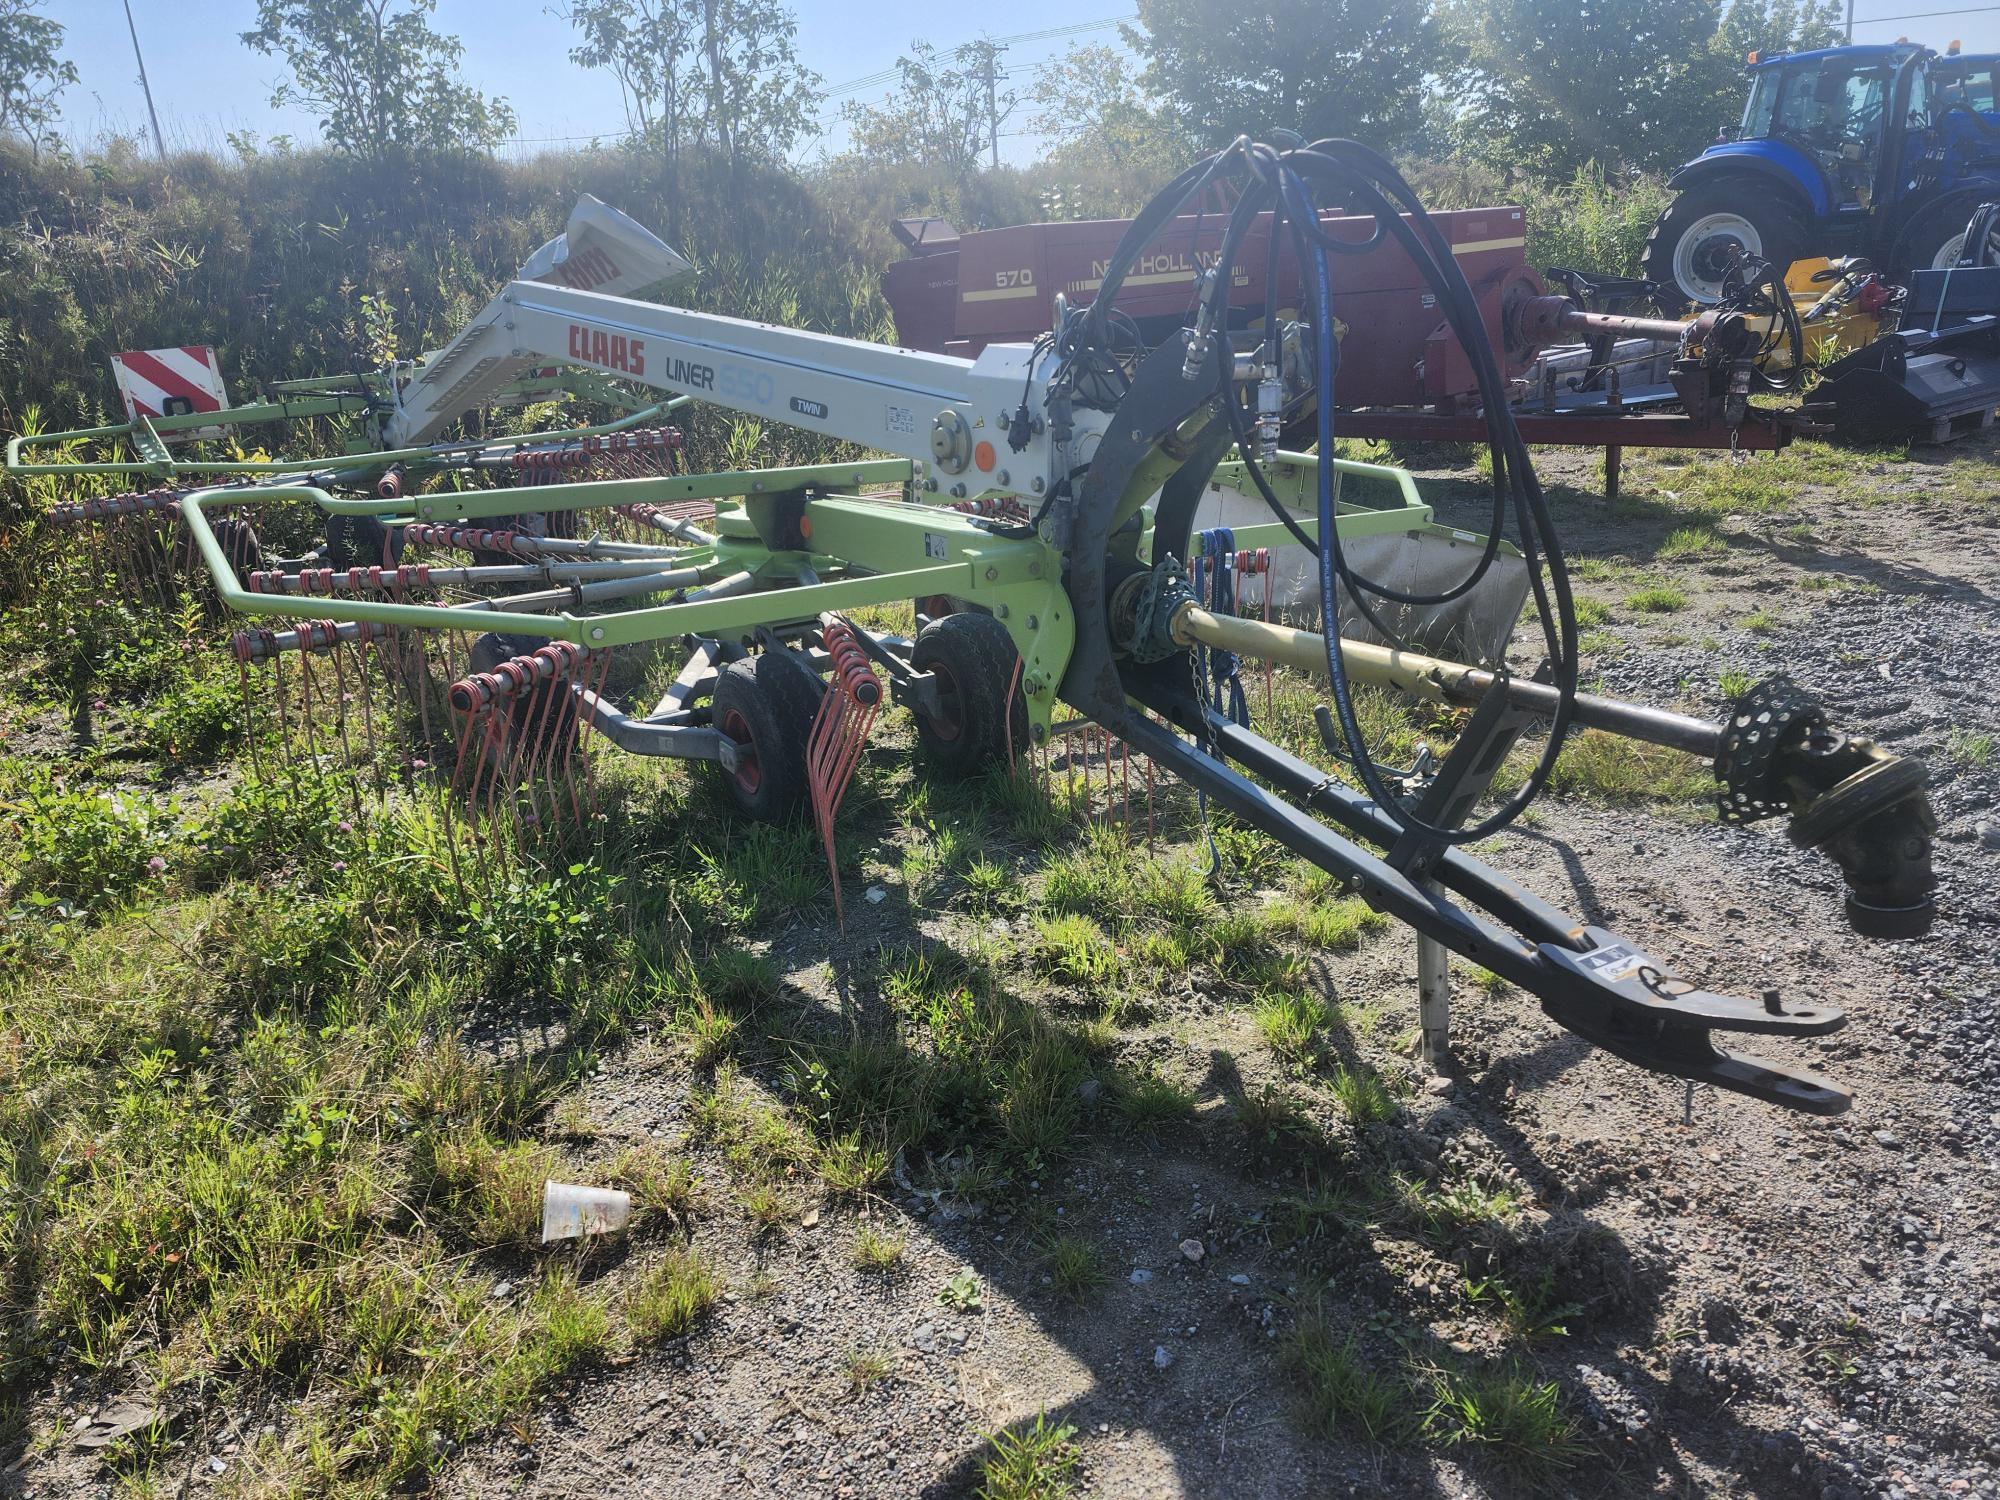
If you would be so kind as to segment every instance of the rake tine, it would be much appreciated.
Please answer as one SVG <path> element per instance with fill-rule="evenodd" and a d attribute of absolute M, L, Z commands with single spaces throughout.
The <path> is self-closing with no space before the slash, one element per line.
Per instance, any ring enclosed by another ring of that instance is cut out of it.
<path fill-rule="evenodd" d="M 549 771 L 551 804 L 553 808 L 560 808 L 562 794 L 567 793 L 572 823 L 580 826 L 585 818 L 576 784 L 578 770 L 574 763 L 576 747 L 580 740 L 585 716 L 582 712 L 579 691 L 585 689 L 585 676 L 596 664 L 584 659 L 571 661 L 556 680 L 571 721 L 551 751 Z"/>
<path fill-rule="evenodd" d="M 558 707 L 562 694 L 566 691 L 568 670 L 552 671 L 549 683 L 533 690 L 529 701 L 530 735 L 526 748 L 528 761 L 527 776 L 530 815 L 540 827 L 540 785 L 548 779 L 554 746 L 551 742 L 560 719 Z M 551 780 L 548 785 L 549 817 L 551 828 L 557 820 L 559 810 L 554 786 Z"/>
<path fill-rule="evenodd" d="M 299 721 L 302 742 L 301 757 L 311 769 L 310 799 L 315 819 L 322 812 L 324 799 L 324 771 L 317 745 L 319 730 L 314 720 L 312 654 L 308 646 L 301 650 L 299 667 L 300 685 Z M 301 622 L 302 635 L 313 622 Z"/>
<path fill-rule="evenodd" d="M 328 651 L 336 681 L 335 711 L 337 736 L 340 744 L 354 821 L 358 825 L 362 818 L 357 769 L 352 750 L 348 727 L 348 706 L 352 696 L 348 688 L 346 670 L 338 636 L 332 635 Z"/>
<path fill-rule="evenodd" d="M 866 738 L 879 708 L 882 688 L 849 626 L 837 616 L 822 615 L 823 638 L 830 660 L 830 679 L 815 716 L 807 751 L 808 782 L 816 821 L 827 855 L 838 924 L 844 932 L 844 905 L 838 868 L 834 824 L 838 808 L 860 759 Z"/>
<path fill-rule="evenodd" d="M 594 721 L 587 715 L 581 715 L 576 743 L 571 753 L 581 764 L 580 774 L 584 790 L 588 821 L 594 831 L 598 825 L 599 811 L 591 743 L 595 733 Z M 585 680 L 592 698 L 601 698 L 607 685 L 611 667 L 611 652 L 605 651 L 596 665 L 595 676 L 591 677 L 587 666 Z M 572 791 L 576 783 L 572 780 Z"/>
<path fill-rule="evenodd" d="M 386 799 L 386 791 L 382 780 L 380 748 L 377 741 L 372 709 L 373 681 L 375 674 L 371 665 L 368 641 L 365 637 L 354 642 L 357 688 L 362 714 L 364 739 L 366 744 L 370 776 L 378 803 Z"/>
<path fill-rule="evenodd" d="M 486 741 L 494 752 L 491 758 L 492 769 L 487 788 L 487 811 L 489 826 L 495 833 L 495 846 L 502 863 L 519 865 L 519 857 L 525 853 L 516 792 L 515 776 L 520 747 L 519 736 L 508 737 L 498 703 L 488 706 L 485 719 Z"/>
<path fill-rule="evenodd" d="M 254 695 L 250 680 L 249 661 L 238 655 L 239 681 L 243 699 L 244 735 L 249 748 L 252 777 L 260 792 L 258 800 L 264 824 L 267 847 L 273 849 L 283 848 L 272 810 L 271 784 L 266 777 L 265 759 L 260 748 L 253 705 Z"/>
<path fill-rule="evenodd" d="M 1075 759 L 1073 750 L 1074 736 L 1066 736 L 1064 746 L 1064 758 L 1066 773 L 1069 810 L 1072 821 L 1075 817 L 1076 795 L 1076 774 Z"/>
<path fill-rule="evenodd" d="M 486 725 L 481 720 L 481 708 L 476 704 L 467 708 L 457 766 L 462 770 L 470 763 L 471 768 L 466 777 L 466 823 L 477 860 L 482 889 L 490 890 L 493 884 L 489 858 L 478 816 L 477 798 L 480 779 L 485 767 L 487 746 Z M 457 794 L 457 772 L 454 773 L 453 800 Z"/>
<path fill-rule="evenodd" d="M 1155 833 L 1154 798 L 1154 762 L 1149 755 L 1145 760 L 1145 785 L 1147 816 L 1147 848 L 1150 855 L 1153 849 Z"/>
<path fill-rule="evenodd" d="M 1120 752 L 1122 768 L 1123 796 L 1122 826 L 1129 832 L 1131 821 L 1131 758 L 1129 742 L 1120 739 Z"/>
<path fill-rule="evenodd" d="M 1005 697 L 1005 736 L 1008 752 L 1010 777 L 1016 772 L 1016 752 L 1012 732 L 1015 695 L 1019 687 L 1025 663 L 1017 653 Z"/>

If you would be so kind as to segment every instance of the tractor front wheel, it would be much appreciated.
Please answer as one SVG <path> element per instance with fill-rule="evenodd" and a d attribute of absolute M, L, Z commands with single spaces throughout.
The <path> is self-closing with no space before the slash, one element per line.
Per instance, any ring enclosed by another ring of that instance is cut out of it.
<path fill-rule="evenodd" d="M 1689 188 L 1659 217 L 1647 238 L 1642 261 L 1644 275 L 1667 289 L 1667 295 L 1709 307 L 1720 301 L 1728 272 L 1741 256 L 1756 256 L 1773 262 L 1781 276 L 1803 250 L 1806 237 L 1798 216 L 1774 195 L 1771 185 L 1743 177 L 1718 179 Z"/>

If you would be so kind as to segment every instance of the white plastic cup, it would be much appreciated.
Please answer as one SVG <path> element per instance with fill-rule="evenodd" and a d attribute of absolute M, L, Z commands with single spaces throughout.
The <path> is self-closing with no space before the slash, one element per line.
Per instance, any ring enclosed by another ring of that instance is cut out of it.
<path fill-rule="evenodd" d="M 545 1181 L 541 1238 L 543 1243 L 615 1232 L 625 1227 L 630 1215 L 631 1199 L 627 1192 L 551 1181 Z"/>

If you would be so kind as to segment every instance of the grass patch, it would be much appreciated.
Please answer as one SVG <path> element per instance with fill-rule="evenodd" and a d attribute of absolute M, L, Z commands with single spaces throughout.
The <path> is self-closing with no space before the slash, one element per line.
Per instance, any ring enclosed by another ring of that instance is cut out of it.
<path fill-rule="evenodd" d="M 851 1258 L 856 1268 L 868 1274 L 885 1275 L 894 1270 L 900 1263 L 907 1247 L 907 1239 L 904 1235 L 884 1233 L 871 1225 L 863 1225 L 858 1231 L 851 1252 Z"/>
<path fill-rule="evenodd" d="M 1416 1395 L 1404 1380 L 1380 1372 L 1364 1361 L 1354 1335 L 1337 1333 L 1321 1307 L 1304 1312 L 1285 1344 L 1285 1363 L 1298 1380 L 1298 1400 L 1304 1425 L 1316 1437 L 1391 1443 L 1413 1436 L 1418 1426 Z"/>
<path fill-rule="evenodd" d="M 1300 990 L 1279 990 L 1262 993 L 1256 1000 L 1253 1015 L 1260 1033 L 1276 1055 L 1293 1066 L 1308 1070 L 1316 1068 L 1322 1060 L 1326 1034 L 1331 1031 L 1335 1018 L 1332 1007 L 1319 997 Z"/>
<path fill-rule="evenodd" d="M 1174 1081 L 1149 1070 L 1121 1080 L 1112 1097 L 1112 1108 L 1122 1119 L 1136 1126 L 1155 1126 L 1189 1119 L 1195 1114 L 1196 1102 L 1194 1095 Z"/>
<path fill-rule="evenodd" d="M 1717 683 L 1719 692 L 1727 701 L 1734 702 L 1747 694 L 1756 684 L 1757 678 L 1750 673 L 1734 669 L 1726 669 L 1718 674 Z"/>
<path fill-rule="evenodd" d="M 1499 1276 L 1467 1279 L 1464 1289 L 1468 1303 L 1476 1307 L 1497 1309 L 1510 1336 L 1531 1342 L 1568 1335 L 1568 1321 L 1584 1309 L 1578 1304 L 1557 1302 L 1553 1272 L 1545 1271 L 1536 1283 L 1524 1291 Z"/>
<path fill-rule="evenodd" d="M 1548 783 L 1555 794 L 1613 805 L 1649 807 L 1659 809 L 1690 809 L 1713 798 L 1716 783 L 1703 763 L 1685 753 L 1587 729 L 1569 734 Z M 1539 747 L 1519 747 L 1494 778 L 1493 795 L 1506 796 L 1519 787 L 1539 753 Z"/>
<path fill-rule="evenodd" d="M 1688 604 L 1687 595 L 1671 585 L 1659 584 L 1643 588 L 1628 595 L 1625 602 L 1628 608 L 1641 613 L 1674 613 L 1685 609 Z"/>
<path fill-rule="evenodd" d="M 879 1349 L 867 1350 L 858 1349 L 850 1352 L 844 1362 L 844 1370 L 851 1392 L 859 1395 L 893 1374 L 896 1367 L 895 1357 L 888 1351 Z"/>
<path fill-rule="evenodd" d="M 1387 1190 L 1389 1206 L 1400 1220 L 1421 1232 L 1446 1237 L 1484 1223 L 1507 1224 L 1518 1218 L 1524 1205 L 1515 1189 L 1504 1185 L 1489 1187 L 1467 1179 L 1439 1189 L 1418 1178 L 1398 1173 L 1391 1176 Z"/>
<path fill-rule="evenodd" d="M 1958 728 L 1951 731 L 1947 743 L 1947 752 L 1954 762 L 1969 769 L 1985 769 L 1995 764 L 1996 740 L 1992 734 Z"/>
<path fill-rule="evenodd" d="M 1108 1279 L 1101 1252 L 1093 1242 L 1076 1235 L 1064 1235 L 1052 1240 L 1048 1250 L 1048 1273 L 1057 1295 L 1069 1301 L 1080 1301 L 1105 1284 Z"/>
<path fill-rule="evenodd" d="M 1563 1409 L 1557 1384 L 1538 1379 L 1518 1365 L 1508 1364 L 1460 1370 L 1435 1369 L 1429 1377 L 1430 1406 L 1425 1415 L 1425 1430 L 1435 1439 L 1451 1445 L 1474 1445 L 1488 1452 L 1504 1466 L 1527 1475 L 1570 1466 L 1584 1452 L 1573 1421 Z"/>
<path fill-rule="evenodd" d="M 1265 915 L 1266 932 L 1295 937 L 1316 950 L 1331 951 L 1348 951 L 1358 947 L 1364 935 L 1386 929 L 1389 920 L 1357 897 L 1320 901 L 1303 897 L 1276 902 Z"/>
<path fill-rule="evenodd" d="M 1576 624 L 1586 630 L 1595 625 L 1609 625 L 1611 621 L 1611 607 L 1601 599 L 1578 599 L 1576 603 Z"/>
<path fill-rule="evenodd" d="M 1720 534 L 1708 527 L 1680 527 L 1670 532 L 1656 550 L 1655 557 L 1663 559 L 1688 559 L 1715 555 L 1726 551 L 1728 543 Z"/>
<path fill-rule="evenodd" d="M 1329 1083 L 1334 1097 L 1351 1122 L 1358 1126 L 1390 1120 L 1398 1113 L 1398 1106 L 1387 1085 L 1378 1073 L 1364 1064 L 1338 1064 Z"/>
<path fill-rule="evenodd" d="M 1103 928 L 1092 918 L 1076 912 L 1042 919 L 1035 933 L 1034 956 L 1038 964 L 1050 977 L 1059 981 L 1087 987 L 1103 986 L 1116 977 L 1119 969 L 1118 956 Z"/>
<path fill-rule="evenodd" d="M 1081 1456 L 1072 1443 L 1077 1429 L 1069 1423 L 1051 1423 L 1044 1411 L 1029 1423 L 985 1435 L 990 1452 L 981 1461 L 980 1483 L 974 1491 L 975 1500 L 1066 1500 L 1075 1493 L 1076 1471 Z"/>
<path fill-rule="evenodd" d="M 645 1270 L 626 1298 L 626 1319 L 635 1339 L 644 1343 L 680 1337 L 692 1331 L 721 1295 L 722 1284 L 714 1269 L 699 1253 L 691 1249 L 675 1249 Z"/>
<path fill-rule="evenodd" d="M 683 1222 L 691 1216 L 697 1204 L 700 1184 L 689 1161 L 652 1145 L 639 1145 L 626 1150 L 614 1161 L 611 1180 L 630 1194 L 636 1208 L 664 1214 Z"/>
<path fill-rule="evenodd" d="M 1777 629 L 1781 622 L 1780 617 L 1768 608 L 1760 607 L 1744 616 L 1741 623 L 1744 630 L 1761 635 L 1771 633 Z"/>
<path fill-rule="evenodd" d="M 1476 990 L 1490 997 L 1497 997 L 1507 992 L 1509 985 L 1503 977 L 1481 965 L 1468 963 L 1457 967 L 1455 971 L 1465 977 Z"/>

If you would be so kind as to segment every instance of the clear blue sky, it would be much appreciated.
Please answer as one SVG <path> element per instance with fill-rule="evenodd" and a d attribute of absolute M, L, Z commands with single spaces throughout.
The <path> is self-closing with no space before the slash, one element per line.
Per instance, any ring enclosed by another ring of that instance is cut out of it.
<path fill-rule="evenodd" d="M 312 119 L 271 109 L 268 100 L 279 64 L 242 46 L 236 37 L 253 24 L 255 0 L 131 0 L 162 124 L 171 145 L 222 150 L 227 131 L 251 130 L 266 138 L 284 131 L 311 140 Z M 481 89 L 507 97 L 517 111 L 519 143 L 506 154 L 529 154 L 543 139 L 618 133 L 624 118 L 614 81 L 570 63 L 571 29 L 540 0 L 439 0 L 436 25 L 465 41 L 464 74 Z M 890 67 L 914 38 L 946 47 L 983 35 L 1011 36 L 1131 13 L 1131 0 L 1017 0 L 1000 7 L 942 5 L 914 0 L 798 0 L 800 54 L 833 87 Z M 87 140 L 107 130 L 143 132 L 145 117 L 121 0 L 50 0 L 46 11 L 69 26 L 68 55 L 77 63 L 82 83 L 64 96 L 65 125 L 73 139 Z M 1900 33 L 1937 47 L 1961 37 L 1970 51 L 2000 51 L 2000 11 L 1870 25 L 1864 19 L 1961 8 L 1978 0 L 1856 0 L 1856 41 L 1890 41 Z M 1034 68 L 1078 40 L 1117 42 L 1115 27 L 1084 34 L 1015 44 L 1007 55 L 1015 86 L 1025 92 Z M 1010 123 L 1002 152 L 1020 160 L 1033 153 L 1024 106 Z M 826 102 L 821 150 L 839 148 L 838 98 Z M 878 85 L 848 97 L 877 98 L 884 90 Z"/>
<path fill-rule="evenodd" d="M 311 116 L 272 109 L 268 101 L 281 64 L 242 46 L 237 37 L 254 24 L 255 0 L 131 0 L 161 125 L 170 145 L 222 150 L 229 131 L 250 130 L 265 138 L 287 131 L 306 141 L 316 134 Z M 523 141 L 623 131 L 624 115 L 615 80 L 569 62 L 574 31 L 542 0 L 440 0 L 433 24 L 463 41 L 466 80 L 512 102 Z M 832 87 L 890 68 L 914 39 L 929 40 L 943 49 L 985 35 L 1006 37 L 1133 13 L 1129 0 L 1014 0 L 1001 7 L 952 6 L 909 0 L 796 0 L 800 57 Z M 66 132 L 85 142 L 108 130 L 144 133 L 145 110 L 121 0 L 46 0 L 45 12 L 68 26 L 67 55 L 77 63 L 81 82 L 63 97 Z M 1118 42 L 1115 26 L 1077 36 L 1018 43 L 1007 52 L 1014 86 L 1025 94 L 1034 65 L 1060 55 L 1074 41 Z M 826 147 L 839 147 L 838 98 L 825 104 Z M 1031 155 L 1034 142 L 1018 132 L 1002 142 L 1004 154 Z M 1005 130 L 1024 132 L 1028 110 L 1024 105 Z M 880 98 L 885 86 L 877 86 L 845 97 Z M 510 156 L 538 149 L 525 143 L 508 149 Z"/>

